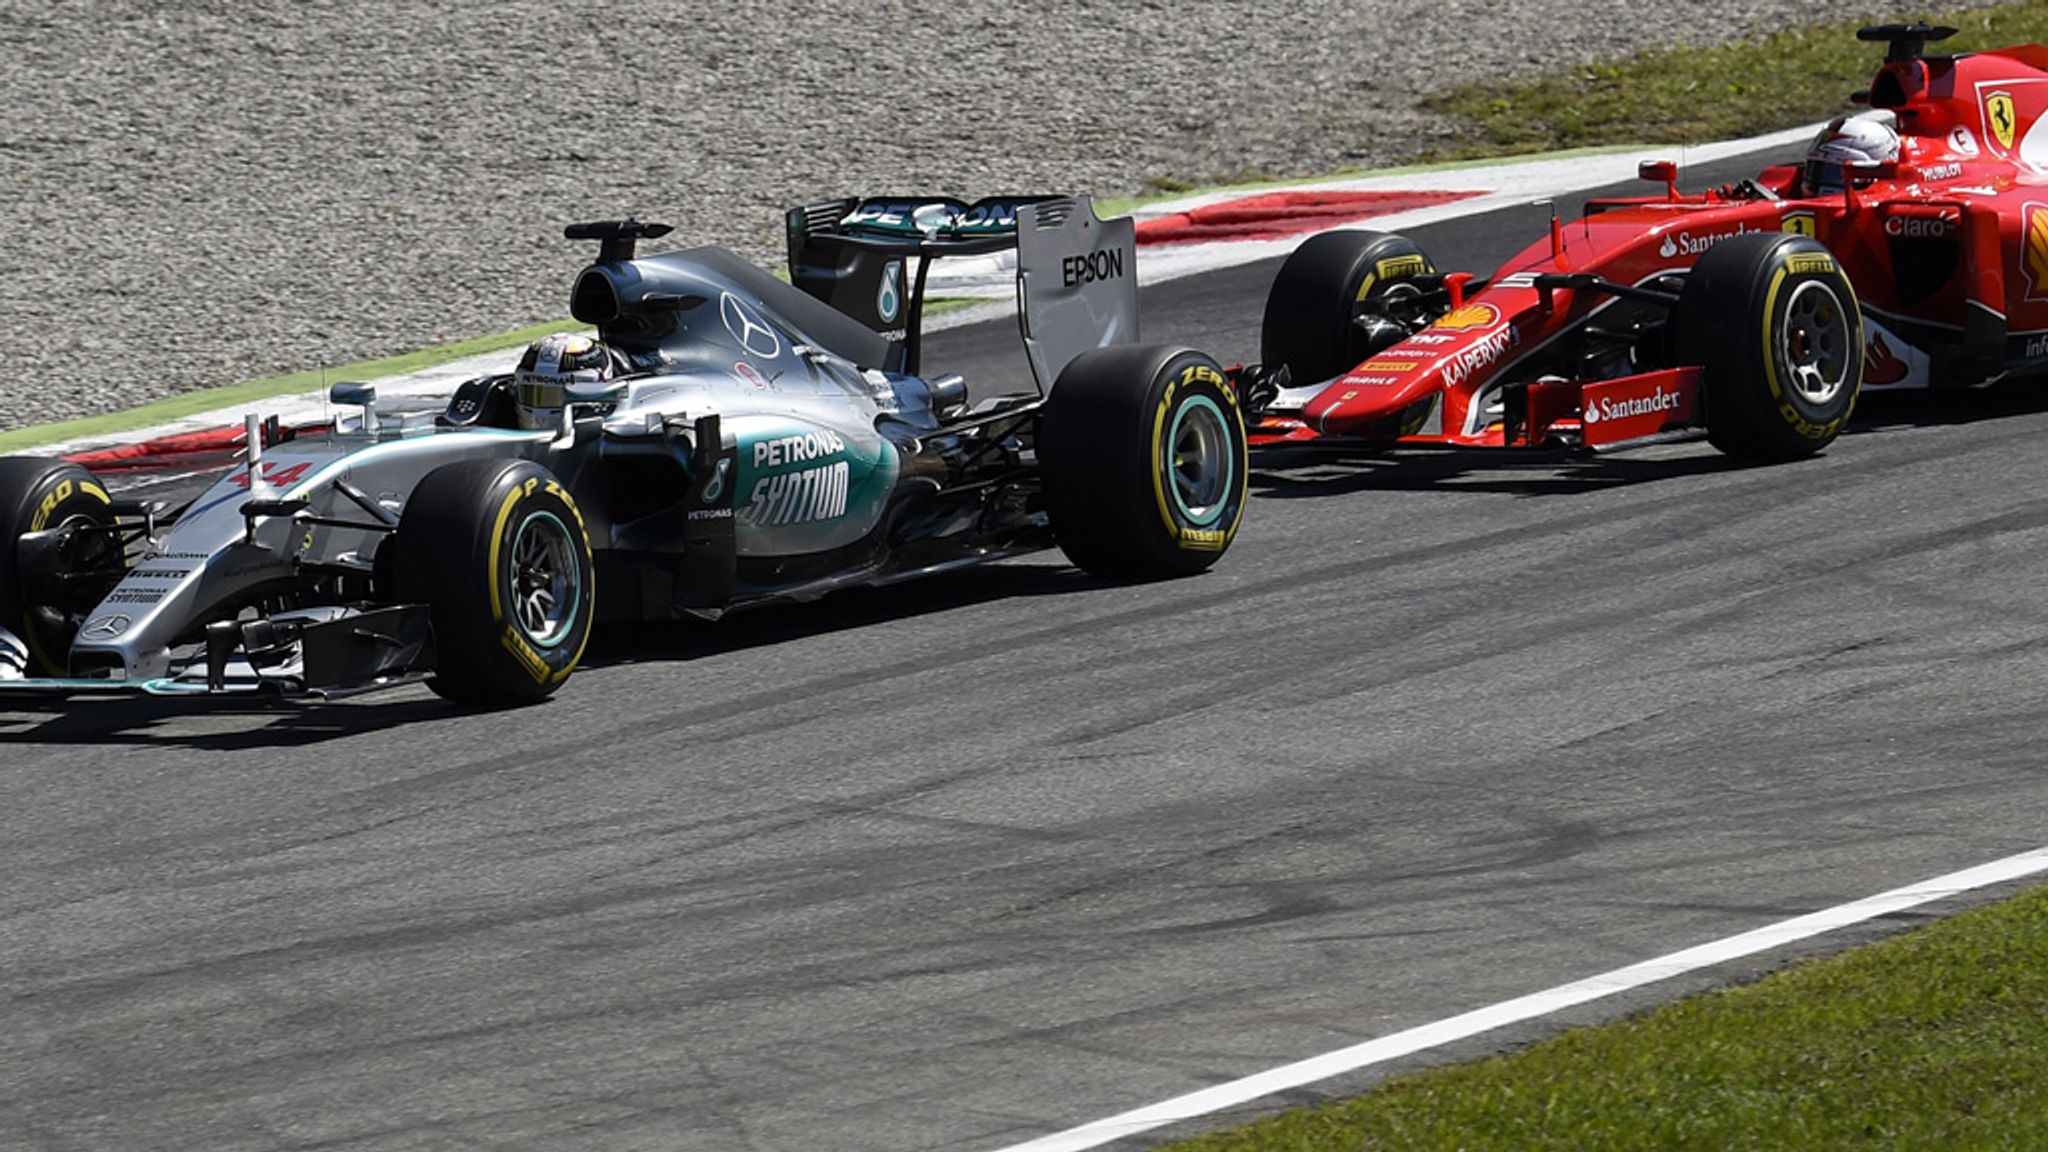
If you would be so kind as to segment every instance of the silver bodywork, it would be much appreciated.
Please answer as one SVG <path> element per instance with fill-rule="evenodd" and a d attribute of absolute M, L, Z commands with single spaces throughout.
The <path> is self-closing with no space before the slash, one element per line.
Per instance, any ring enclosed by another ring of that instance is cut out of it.
<path fill-rule="evenodd" d="M 207 638 L 269 620 L 332 626 L 381 608 L 377 558 L 418 483 L 436 468 L 471 458 L 526 458 L 547 467 L 575 496 L 597 555 L 650 573 L 631 604 L 611 605 L 614 615 L 716 614 L 726 605 L 668 589 L 694 514 L 730 520 L 730 565 L 741 572 L 735 604 L 757 595 L 799 595 L 847 582 L 875 582 L 1048 545 L 1042 516 L 1029 511 L 1031 414 L 1074 354 L 1135 337 L 1135 254 L 1130 221 L 1101 222 L 1084 198 L 1048 201 L 1026 211 L 1019 260 L 1021 321 L 1040 396 L 953 403 L 947 384 L 868 363 L 878 345 L 810 308 L 823 307 L 713 248 L 601 261 L 583 270 L 575 292 L 579 318 L 592 311 L 602 337 L 631 356 L 637 372 L 567 399 L 560 428 L 535 431 L 376 416 L 373 396 L 356 389 L 336 399 L 366 401 L 361 420 L 274 445 L 200 495 L 169 526 L 133 543 L 129 571 L 81 625 L 71 653 L 72 681 L 13 681 L 10 687 L 88 689 L 113 681 L 158 692 L 272 684 L 300 667 L 289 653 L 266 664 L 238 651 L 223 678 L 220 654 L 206 654 Z M 289 682 L 287 690 L 375 687 L 409 670 L 391 663 L 350 686 Z"/>
<path fill-rule="evenodd" d="M 1050 389 L 1066 365 L 1087 349 L 1138 341 L 1137 279 L 1135 272 L 1135 222 L 1128 217 L 1097 221 L 1085 198 L 1029 205 L 1020 210 L 1017 236 L 1019 309 L 1025 345 L 1035 379 L 1043 392 Z"/>
<path fill-rule="evenodd" d="M 309 569 L 328 567 L 370 574 L 375 549 L 388 533 L 321 524 L 309 519 L 371 521 L 370 516 L 342 493 L 341 485 L 353 486 L 394 515 L 402 512 L 404 497 L 431 469 L 463 459 L 517 455 L 544 459 L 547 434 L 481 431 L 447 434 L 414 424 L 285 444 L 264 455 L 254 469 L 238 469 L 201 495 L 167 531 L 150 541 L 124 579 L 85 622 L 72 649 L 73 671 L 89 669 L 140 682 L 169 676 L 175 647 L 189 641 L 192 624 L 220 605 L 260 599 L 268 589 L 296 587 Z M 258 499 L 306 499 L 308 517 L 245 518 L 243 505 Z"/>

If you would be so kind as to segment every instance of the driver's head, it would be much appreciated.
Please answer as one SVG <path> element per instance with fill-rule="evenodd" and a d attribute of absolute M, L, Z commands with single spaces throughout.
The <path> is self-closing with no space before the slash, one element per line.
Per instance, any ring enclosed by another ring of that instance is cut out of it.
<path fill-rule="evenodd" d="M 1874 110 L 1837 118 L 1824 127 L 1809 146 L 1802 181 L 1807 194 L 1816 195 L 1838 192 L 1845 187 L 1845 165 L 1889 162 L 1897 159 L 1900 152 L 1900 137 L 1896 127 L 1896 116 L 1891 110 Z"/>
<path fill-rule="evenodd" d="M 566 390 L 604 382 L 613 376 L 615 368 L 611 354 L 602 343 L 583 335 L 553 334 L 530 343 L 513 374 L 518 420 L 523 429 L 546 429 L 559 425 Z"/>

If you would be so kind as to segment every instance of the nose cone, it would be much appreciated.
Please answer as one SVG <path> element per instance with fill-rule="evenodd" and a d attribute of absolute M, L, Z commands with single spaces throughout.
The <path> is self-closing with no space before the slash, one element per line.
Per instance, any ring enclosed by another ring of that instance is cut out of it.
<path fill-rule="evenodd" d="M 1521 330 L 1502 306 L 1489 302 L 1471 302 L 1445 315 L 1425 329 L 1380 352 L 1335 381 L 1304 408 L 1304 422 L 1328 435 L 1382 435 L 1390 422 L 1418 402 L 1440 392 L 1473 387 L 1511 357 L 1523 342 Z"/>
<path fill-rule="evenodd" d="M 1400 345 L 1364 362 L 1333 382 L 1303 408 L 1303 421 L 1326 435 L 1366 435 L 1420 399 L 1440 390 L 1441 384 L 1435 360 L 1401 355 Z"/>

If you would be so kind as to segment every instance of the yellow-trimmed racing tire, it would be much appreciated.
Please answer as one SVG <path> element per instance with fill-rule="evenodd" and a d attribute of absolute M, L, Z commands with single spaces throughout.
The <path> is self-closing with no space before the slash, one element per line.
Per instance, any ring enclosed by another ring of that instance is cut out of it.
<path fill-rule="evenodd" d="M 1794 233 L 1743 234 L 1720 242 L 1703 255 L 1686 278 L 1675 316 L 1678 364 L 1702 366 L 1704 415 L 1712 445 L 1730 456 L 1765 461 L 1782 461 L 1815 454 L 1836 438 L 1850 418 L 1862 381 L 1864 336 L 1857 296 L 1839 262 L 1820 242 Z"/>
<path fill-rule="evenodd" d="M 1036 442 L 1048 518 L 1059 546 L 1076 565 L 1096 575 L 1117 579 L 1151 579 L 1190 574 L 1207 569 L 1229 548 L 1241 521 L 1247 500 L 1247 438 L 1235 391 L 1215 361 L 1200 352 L 1171 346 L 1122 346 L 1086 351 L 1062 370 L 1040 417 Z"/>
<path fill-rule="evenodd" d="M 1287 366 L 1293 386 L 1313 384 L 1347 372 L 1398 334 L 1391 333 L 1378 344 L 1356 323 L 1362 312 L 1398 305 L 1400 296 L 1420 297 L 1421 289 L 1415 278 L 1435 273 L 1434 264 L 1416 244 L 1399 234 L 1342 230 L 1317 234 L 1302 243 L 1284 261 L 1267 295 L 1261 330 L 1261 363 L 1267 370 Z"/>
<path fill-rule="evenodd" d="M 53 531 L 77 523 L 112 524 L 111 497 L 86 468 L 54 458 L 0 457 L 0 558 L 0 627 L 20 639 L 28 650 L 30 675 L 66 676 L 70 647 L 85 616 L 109 588 L 73 589 L 70 597 L 63 596 L 53 580 L 38 580 L 23 568 L 21 540 L 24 535 Z M 95 568 L 119 567 L 119 557 L 58 555 L 49 559 L 82 567 L 90 560 Z M 109 548 L 115 546 L 101 536 L 95 540 L 80 540 L 80 548 Z M 57 572 L 44 574 L 59 578 L 67 573 Z"/>
<path fill-rule="evenodd" d="M 592 551 L 584 521 L 571 496 L 544 466 L 523 460 L 475 460 L 441 466 L 424 477 L 405 504 L 397 530 L 384 546 L 393 552 L 384 562 L 397 601 L 430 604 L 435 654 L 434 676 L 427 683 L 438 695 L 462 703 L 496 706 L 537 702 L 559 688 L 577 666 L 592 628 L 595 590 Z"/>

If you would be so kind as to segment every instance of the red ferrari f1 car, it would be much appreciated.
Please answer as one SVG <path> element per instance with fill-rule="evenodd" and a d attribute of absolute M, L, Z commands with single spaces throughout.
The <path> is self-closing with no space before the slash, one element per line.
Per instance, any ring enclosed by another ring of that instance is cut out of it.
<path fill-rule="evenodd" d="M 1420 248 L 1398 235 L 1344 230 L 1311 237 L 1284 264 L 1267 298 L 1262 334 L 1263 369 L 1245 389 L 1261 416 L 1251 436 L 1254 447 L 1339 437 L 1381 443 L 1608 450 L 1703 435 L 1727 454 L 1770 461 L 1816 453 L 1841 431 L 1861 389 L 1977 385 L 2048 366 L 2048 50 L 2034 44 L 1945 57 L 1925 53 L 1955 30 L 1916 24 L 1864 28 L 1858 38 L 1889 46 L 1859 113 L 1835 119 L 1815 141 L 1804 164 L 1768 168 L 1754 179 L 1696 195 L 1680 195 L 1673 163 L 1644 163 L 1641 176 L 1665 184 L 1662 194 L 1589 202 L 1583 220 L 1553 223 L 1549 236 L 1505 263 L 1491 283 L 1439 272 Z"/>

